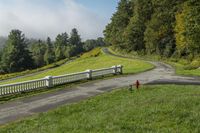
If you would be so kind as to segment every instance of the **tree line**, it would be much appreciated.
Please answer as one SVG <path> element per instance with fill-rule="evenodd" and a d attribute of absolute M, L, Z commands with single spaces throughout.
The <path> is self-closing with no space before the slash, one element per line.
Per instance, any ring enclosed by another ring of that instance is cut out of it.
<path fill-rule="evenodd" d="M 100 46 L 104 46 L 104 43 L 103 38 L 98 38 L 96 41 L 95 39 L 91 40 L 87 40 L 84 42 L 82 41 L 77 29 L 73 28 L 69 36 L 66 32 L 64 33 L 58 34 L 54 41 L 52 41 L 50 37 L 47 37 L 46 41 L 42 40 L 32 39 L 27 39 L 23 33 L 19 30 L 12 30 L 9 35 L 2 50 L 0 50 L 0 74 L 1 74 L 24 71 L 25 70 L 38 68 L 61 60 L 66 58 L 70 58 L 74 56 L 76 56 L 82 53 L 83 52 L 88 51 L 96 47 Z"/>
<path fill-rule="evenodd" d="M 117 10 L 113 15 L 110 23 L 106 27 L 104 33 L 105 37 L 105 41 L 112 46 L 117 49 L 125 50 L 128 52 L 135 51 L 142 54 L 157 54 L 163 57 L 176 57 L 178 58 L 183 57 L 191 60 L 199 56 L 200 50 L 200 0 L 120 0 L 118 5 Z"/>

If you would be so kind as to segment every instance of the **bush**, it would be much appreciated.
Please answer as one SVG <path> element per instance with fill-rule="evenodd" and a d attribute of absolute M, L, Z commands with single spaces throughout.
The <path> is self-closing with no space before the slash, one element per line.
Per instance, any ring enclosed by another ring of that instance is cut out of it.
<path fill-rule="evenodd" d="M 196 69 L 200 67 L 200 59 L 196 59 L 194 60 L 188 65 L 183 68 L 186 70 L 191 70 Z"/>

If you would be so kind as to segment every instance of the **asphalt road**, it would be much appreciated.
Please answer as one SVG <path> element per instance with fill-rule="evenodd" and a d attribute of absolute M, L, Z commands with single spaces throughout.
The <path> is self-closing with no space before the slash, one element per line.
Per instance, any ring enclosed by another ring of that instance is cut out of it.
<path fill-rule="evenodd" d="M 94 81 L 89 82 L 75 86 L 71 88 L 67 88 L 62 90 L 59 90 L 55 92 L 51 92 L 46 94 L 39 94 L 39 95 L 21 99 L 3 104 L 0 105 L 0 125 L 4 125 L 4 124 L 18 120 L 38 113 L 45 112 L 49 110 L 54 109 L 62 105 L 64 105 L 77 102 L 99 94 L 107 92 L 112 90 L 115 89 L 123 87 L 128 86 L 138 80 L 143 84 L 183 84 L 200 85 L 200 81 L 199 78 L 191 77 L 187 77 L 179 76 L 175 75 L 175 70 L 170 66 L 166 64 L 158 62 L 149 62 L 155 65 L 155 69 L 149 71 L 134 75 L 131 75 L 109 79 Z M 105 49 L 104 50 L 107 54 L 111 54 L 110 52 Z"/>

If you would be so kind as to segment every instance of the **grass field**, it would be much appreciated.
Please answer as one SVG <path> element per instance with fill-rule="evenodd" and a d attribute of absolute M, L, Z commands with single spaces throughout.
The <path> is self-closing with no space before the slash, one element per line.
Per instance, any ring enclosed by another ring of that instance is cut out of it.
<path fill-rule="evenodd" d="M 13 132 L 16 133 L 51 133 L 78 132 L 82 133 L 93 132 L 111 132 L 115 133 L 120 132 L 164 132 L 162 133 L 168 132 L 172 133 L 173 132 L 181 133 L 190 132 L 196 133 L 200 132 L 200 86 L 176 86 L 172 85 L 170 86 L 144 86 L 141 90 L 137 91 L 130 92 L 127 88 L 110 92 L 81 102 L 79 103 L 61 107 L 55 110 L 45 113 L 40 114 L 15 123 L 10 124 L 6 126 L 0 128 L 0 132 L 3 133 Z"/>
<path fill-rule="evenodd" d="M 120 65 L 120 64 L 124 66 L 124 72 L 125 74 L 130 73 L 132 74 L 137 73 L 150 69 L 152 69 L 154 66 L 145 62 L 139 60 L 127 59 L 115 57 L 102 53 L 100 48 L 97 48 L 90 52 L 86 53 L 79 58 L 74 61 L 70 63 L 56 68 L 30 77 L 22 78 L 18 78 L 18 79 L 6 82 L 1 82 L 0 84 L 6 84 L 24 81 L 36 79 L 43 78 L 46 76 L 55 76 L 60 75 L 67 74 L 71 73 L 84 71 L 88 69 L 96 69 L 114 66 L 115 65 Z"/>

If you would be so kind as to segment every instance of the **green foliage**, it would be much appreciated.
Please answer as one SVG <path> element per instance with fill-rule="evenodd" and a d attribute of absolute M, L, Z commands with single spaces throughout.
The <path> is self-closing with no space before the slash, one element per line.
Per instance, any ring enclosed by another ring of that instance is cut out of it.
<path fill-rule="evenodd" d="M 55 57 L 53 45 L 50 38 L 48 36 L 47 41 L 47 49 L 45 53 L 44 58 L 45 64 L 48 64 L 46 65 L 53 63 L 55 61 Z"/>
<path fill-rule="evenodd" d="M 105 46 L 105 42 L 104 42 L 103 38 L 100 37 L 95 40 L 96 39 L 90 39 L 85 41 L 83 45 L 83 50 L 85 51 L 89 51 L 97 47 L 100 47 Z"/>
<path fill-rule="evenodd" d="M 195 58 L 200 52 L 200 2 L 197 0 L 161 0 L 163 1 L 155 0 L 132 0 L 128 1 L 124 0 L 120 0 L 116 13 L 112 16 L 111 21 L 107 26 L 104 32 L 105 38 L 106 43 L 111 45 L 116 48 L 124 50 L 128 52 L 134 51 L 138 52 L 143 51 L 147 54 L 155 54 L 159 55 L 163 57 L 170 57 L 174 56 L 179 57 L 186 57 L 191 60 Z"/>
<path fill-rule="evenodd" d="M 83 50 L 83 45 L 82 47 L 83 43 L 81 41 L 80 35 L 78 33 L 77 29 L 73 28 L 75 29 L 72 29 L 71 34 L 69 41 L 69 44 L 73 46 L 75 49 L 74 53 L 72 54 L 75 55 L 78 53 L 78 54 L 82 52 Z"/>
<path fill-rule="evenodd" d="M 133 14 L 132 18 L 131 18 L 129 23 L 124 31 L 124 35 L 123 33 L 124 39 L 124 43 L 125 47 L 124 48 L 128 51 L 140 51 L 145 49 L 144 42 L 144 32 L 146 28 L 145 23 L 151 18 L 151 14 L 152 10 L 151 1 L 149 0 L 136 0 L 132 2 Z"/>
<path fill-rule="evenodd" d="M 33 56 L 35 66 L 38 67 L 44 66 L 45 65 L 44 56 L 45 52 L 47 48 L 45 44 L 42 40 L 39 40 L 31 46 L 32 58 Z"/>
<path fill-rule="evenodd" d="M 30 52 L 27 48 L 27 45 L 25 41 L 25 37 L 23 33 L 22 35 L 22 32 L 18 30 L 12 30 L 9 35 L 8 38 L 8 40 L 5 46 L 3 51 L 4 51 L 2 55 L 1 65 L 3 73 L 4 72 L 14 72 L 21 71 L 33 68 L 33 62 L 32 58 L 30 54 Z"/>
<path fill-rule="evenodd" d="M 198 133 L 200 129 L 200 111 L 199 113 L 200 104 L 199 99 L 200 101 L 200 86 L 177 86 L 173 85 L 171 86 L 144 86 L 138 91 L 131 92 L 126 88 L 121 89 L 117 90 L 104 94 L 98 96 L 75 104 L 67 105 L 63 106 L 51 111 L 37 115 L 31 117 L 14 123 L 9 124 L 0 128 L 0 132 L 3 133 L 13 132 L 18 133 L 53 133 L 68 132 L 75 133 L 79 132 L 82 133 L 95 132 L 128 133 L 137 132 L 141 133 L 146 132 L 156 132 L 169 133 L 178 132 L 185 133 L 189 132 Z"/>
<path fill-rule="evenodd" d="M 119 3 L 117 10 L 117 11 L 113 16 L 111 19 L 111 23 L 107 25 L 105 30 L 104 33 L 105 39 L 108 44 L 112 44 L 115 47 L 122 47 L 123 49 L 123 38 L 122 36 L 125 29 L 129 22 L 129 20 L 132 14 L 131 3 L 129 0 L 121 0 Z"/>

